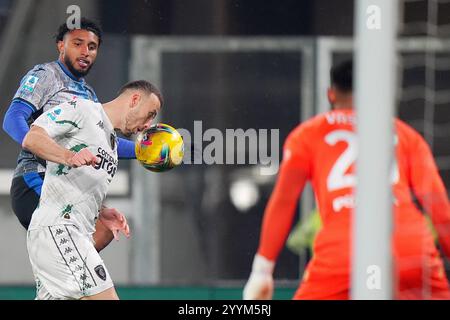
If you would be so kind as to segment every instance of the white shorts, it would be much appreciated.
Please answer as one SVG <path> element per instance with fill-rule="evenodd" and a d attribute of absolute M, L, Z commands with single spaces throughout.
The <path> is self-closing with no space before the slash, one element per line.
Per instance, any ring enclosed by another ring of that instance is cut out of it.
<path fill-rule="evenodd" d="M 73 225 L 56 225 L 27 231 L 27 246 L 29 257 L 34 275 L 36 280 L 36 289 L 37 287 L 36 299 L 79 299 L 86 296 L 91 296 L 102 292 L 114 286 L 113 283 L 103 261 L 96 250 L 90 238 L 86 235 L 79 232 L 77 227 Z"/>

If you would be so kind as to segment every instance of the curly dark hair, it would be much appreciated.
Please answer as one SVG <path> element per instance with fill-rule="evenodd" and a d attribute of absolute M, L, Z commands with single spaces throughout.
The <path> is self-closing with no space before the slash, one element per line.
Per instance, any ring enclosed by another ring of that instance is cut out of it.
<path fill-rule="evenodd" d="M 93 32 L 98 38 L 99 42 L 99 47 L 102 42 L 102 38 L 103 34 L 101 27 L 96 23 L 93 21 L 83 17 L 80 22 L 80 28 L 81 30 L 85 30 Z M 71 31 L 71 30 L 67 25 L 67 23 L 63 23 L 63 24 L 59 26 L 58 30 L 55 36 L 56 42 L 63 41 L 63 39 L 66 34 L 67 33 Z"/>
<path fill-rule="evenodd" d="M 331 84 L 336 87 L 340 91 L 348 93 L 352 92 L 353 88 L 353 60 L 346 60 L 332 67 L 330 74 L 331 76 Z"/>

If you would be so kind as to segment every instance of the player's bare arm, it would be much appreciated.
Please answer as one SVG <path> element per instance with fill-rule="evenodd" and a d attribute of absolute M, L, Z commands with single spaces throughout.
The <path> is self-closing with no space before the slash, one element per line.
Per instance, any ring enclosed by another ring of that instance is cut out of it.
<path fill-rule="evenodd" d="M 51 138 L 43 128 L 33 126 L 24 138 L 22 145 L 23 147 L 39 157 L 45 160 L 66 165 L 72 167 L 79 167 L 85 165 L 95 165 L 97 158 L 87 149 L 83 149 L 79 152 L 76 153 L 60 146 Z"/>

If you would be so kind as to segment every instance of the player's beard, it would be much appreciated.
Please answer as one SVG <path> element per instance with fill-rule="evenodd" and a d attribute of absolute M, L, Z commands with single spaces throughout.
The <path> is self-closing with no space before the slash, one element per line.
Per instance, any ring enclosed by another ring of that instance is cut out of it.
<path fill-rule="evenodd" d="M 72 74 L 77 78 L 81 78 L 86 76 L 89 72 L 93 65 L 94 64 L 90 64 L 88 68 L 84 71 L 80 71 L 75 69 L 74 65 L 71 61 L 68 56 L 65 56 L 64 58 L 64 62 L 67 67 Z"/>
<path fill-rule="evenodd" d="M 125 121 L 125 130 L 123 131 L 126 131 L 121 133 L 127 138 L 130 138 L 133 134 L 133 133 L 129 128 L 129 115 L 127 115 Z"/>

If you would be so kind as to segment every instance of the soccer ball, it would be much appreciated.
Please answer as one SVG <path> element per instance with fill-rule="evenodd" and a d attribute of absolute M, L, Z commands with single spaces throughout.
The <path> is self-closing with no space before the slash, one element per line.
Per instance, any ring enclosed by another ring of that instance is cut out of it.
<path fill-rule="evenodd" d="M 181 164 L 184 154 L 184 145 L 182 137 L 176 129 L 166 124 L 159 123 L 152 126 L 138 135 L 135 144 L 135 152 L 137 160 L 148 170 L 155 172 L 160 172 L 167 171 Z"/>

